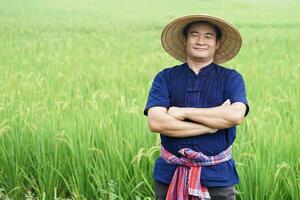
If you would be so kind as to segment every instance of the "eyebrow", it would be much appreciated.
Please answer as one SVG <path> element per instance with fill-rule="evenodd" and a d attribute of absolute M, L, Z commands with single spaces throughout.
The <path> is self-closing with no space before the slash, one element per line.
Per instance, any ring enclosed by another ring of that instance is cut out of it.
<path fill-rule="evenodd" d="M 205 33 L 205 35 L 208 35 L 215 36 L 216 34 L 208 32 L 209 33 Z M 197 31 L 190 31 L 190 34 L 196 33 L 200 33 Z"/>
<path fill-rule="evenodd" d="M 216 36 L 216 34 L 212 33 L 205 33 L 205 35 L 214 36 Z"/>

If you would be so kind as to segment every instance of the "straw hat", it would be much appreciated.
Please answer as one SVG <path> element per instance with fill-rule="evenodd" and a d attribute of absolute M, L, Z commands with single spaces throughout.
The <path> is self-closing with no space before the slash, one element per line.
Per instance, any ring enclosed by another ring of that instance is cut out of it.
<path fill-rule="evenodd" d="M 204 14 L 194 15 L 184 16 L 174 20 L 167 25 L 164 29 L 161 36 L 161 41 L 162 45 L 166 52 L 176 59 L 182 62 L 186 62 L 186 52 L 185 47 L 183 43 L 184 39 L 182 32 L 185 26 L 192 22 L 199 21 L 205 21 L 210 23 L 218 27 L 221 31 L 221 36 L 220 41 L 221 39 L 220 47 L 216 51 L 214 57 L 214 63 L 220 64 L 228 61 L 238 54 L 241 47 L 242 41 L 241 35 L 237 29 L 231 24 L 222 19 Z"/>

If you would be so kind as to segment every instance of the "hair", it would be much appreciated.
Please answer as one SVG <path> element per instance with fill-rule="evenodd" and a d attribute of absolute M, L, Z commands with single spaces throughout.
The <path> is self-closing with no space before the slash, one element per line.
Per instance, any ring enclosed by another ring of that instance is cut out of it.
<path fill-rule="evenodd" d="M 211 25 L 215 31 L 217 40 L 219 40 L 221 38 L 222 34 L 221 29 L 217 26 L 209 22 L 205 21 L 196 21 L 192 22 L 188 24 L 183 28 L 182 33 L 186 40 L 188 32 L 188 31 L 192 25 L 193 26 L 195 24 L 203 23 Z"/>

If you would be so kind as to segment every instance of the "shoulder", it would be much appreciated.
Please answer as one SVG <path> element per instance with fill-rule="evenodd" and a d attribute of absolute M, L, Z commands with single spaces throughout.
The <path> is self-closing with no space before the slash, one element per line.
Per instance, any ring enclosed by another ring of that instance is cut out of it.
<path fill-rule="evenodd" d="M 171 79 L 179 73 L 182 73 L 183 67 L 184 69 L 184 64 L 178 64 L 180 65 L 170 66 L 172 67 L 167 67 L 158 72 L 156 76 L 157 78 L 161 78 L 166 80 L 170 80 Z"/>
<path fill-rule="evenodd" d="M 242 78 L 242 77 L 241 73 L 237 71 L 238 70 L 225 66 L 227 67 L 223 66 L 220 66 L 222 65 L 215 64 L 215 70 L 218 74 L 222 74 L 224 77 L 224 78 L 228 79 L 234 77 L 238 77 Z"/>

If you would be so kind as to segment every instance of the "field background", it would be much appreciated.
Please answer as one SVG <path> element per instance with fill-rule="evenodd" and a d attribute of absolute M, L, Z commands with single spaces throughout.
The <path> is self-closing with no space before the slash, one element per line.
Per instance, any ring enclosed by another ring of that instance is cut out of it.
<path fill-rule="evenodd" d="M 243 46 L 237 58 L 223 65 L 237 69 L 244 76 L 250 107 L 250 112 L 244 123 L 238 127 L 238 133 L 234 148 L 234 155 L 241 181 L 237 188 L 239 192 L 238 199 L 247 200 L 300 200 L 300 194 L 300 47 L 300 2 L 296 0 L 269 1 L 247 0 L 237 1 L 165 0 L 161 1 L 155 0 L 106 1 L 102 0 L 0 0 L 0 199 L 154 199 L 152 172 L 154 162 L 159 153 L 159 135 L 148 131 L 146 118 L 142 113 L 153 78 L 162 68 L 180 64 L 164 52 L 160 43 L 160 35 L 163 28 L 170 20 L 186 14 L 207 13 L 225 18 L 237 26 L 241 32 L 243 39 Z"/>

